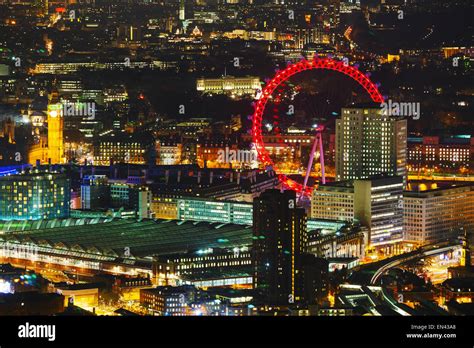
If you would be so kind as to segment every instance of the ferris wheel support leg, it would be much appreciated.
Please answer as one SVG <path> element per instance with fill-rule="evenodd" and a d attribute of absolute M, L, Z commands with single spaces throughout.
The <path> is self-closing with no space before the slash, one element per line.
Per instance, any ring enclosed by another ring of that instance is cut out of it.
<path fill-rule="evenodd" d="M 317 146 L 319 141 L 319 137 L 320 133 L 317 133 L 312 147 L 308 164 L 304 181 L 303 185 L 303 189 L 302 191 L 304 192 L 307 186 L 308 181 L 311 171 Z"/>
<path fill-rule="evenodd" d="M 323 185 L 326 184 L 325 171 L 324 156 L 323 141 L 322 137 L 322 133 L 318 133 L 319 143 L 320 158 L 321 174 L 321 182 Z"/>

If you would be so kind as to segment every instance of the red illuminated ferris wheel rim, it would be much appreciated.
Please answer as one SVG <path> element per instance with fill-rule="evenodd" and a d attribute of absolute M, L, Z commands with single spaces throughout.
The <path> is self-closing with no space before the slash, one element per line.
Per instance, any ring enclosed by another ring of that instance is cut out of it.
<path fill-rule="evenodd" d="M 260 160 L 265 166 L 271 166 L 278 175 L 279 180 L 285 188 L 291 189 L 306 196 L 311 194 L 312 188 L 305 187 L 304 190 L 302 185 L 289 178 L 284 174 L 279 174 L 277 169 L 264 145 L 262 133 L 262 121 L 267 101 L 271 96 L 275 89 L 292 76 L 307 70 L 319 69 L 337 71 L 351 78 L 366 90 L 373 102 L 378 103 L 383 103 L 384 99 L 377 87 L 369 78 L 355 67 L 340 61 L 329 58 L 319 58 L 315 57 L 312 61 L 304 60 L 288 66 L 283 70 L 279 71 L 266 85 L 262 91 L 260 96 L 255 105 L 252 128 L 253 141 Z"/>

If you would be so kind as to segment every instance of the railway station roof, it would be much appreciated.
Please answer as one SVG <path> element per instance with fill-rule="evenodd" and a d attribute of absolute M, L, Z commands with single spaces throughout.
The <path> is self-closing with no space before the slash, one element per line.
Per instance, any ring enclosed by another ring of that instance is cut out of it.
<path fill-rule="evenodd" d="M 131 258 L 145 258 L 149 256 L 154 256 L 186 253 L 195 250 L 211 248 L 232 248 L 252 244 L 252 227 L 243 225 L 173 220 L 143 220 L 139 221 L 130 219 L 107 219 L 63 219 L 26 222 L 0 222 L 0 243 L 5 242 L 34 245 L 51 249 L 62 254 L 74 253 L 77 257 L 82 253 L 95 255 L 102 259 L 115 259 L 123 256 L 125 250 L 129 250 Z"/>

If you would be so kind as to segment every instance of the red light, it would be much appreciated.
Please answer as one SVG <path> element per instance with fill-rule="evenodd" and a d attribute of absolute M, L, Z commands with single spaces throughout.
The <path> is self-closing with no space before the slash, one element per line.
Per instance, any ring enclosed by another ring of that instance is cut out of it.
<path fill-rule="evenodd" d="M 278 169 L 270 158 L 269 154 L 266 150 L 263 141 L 262 130 L 262 121 L 265 108 L 268 99 L 278 87 L 292 76 L 298 73 L 306 70 L 319 69 L 331 70 L 339 72 L 351 78 L 365 89 L 375 103 L 383 103 L 384 99 L 377 87 L 370 79 L 356 68 L 350 65 L 345 66 L 343 62 L 334 60 L 329 58 L 320 59 L 316 58 L 312 61 L 303 60 L 295 64 L 289 65 L 283 70 L 277 72 L 273 79 L 267 83 L 262 92 L 261 97 L 256 105 L 253 117 L 253 125 L 252 129 L 253 141 L 255 145 L 260 159 L 265 166 L 271 166 L 278 175 L 279 180 L 284 187 L 292 189 L 303 195 L 307 196 L 311 195 L 312 188 L 306 187 L 303 193 L 303 185 L 300 184 L 282 174 L 278 174 Z"/>

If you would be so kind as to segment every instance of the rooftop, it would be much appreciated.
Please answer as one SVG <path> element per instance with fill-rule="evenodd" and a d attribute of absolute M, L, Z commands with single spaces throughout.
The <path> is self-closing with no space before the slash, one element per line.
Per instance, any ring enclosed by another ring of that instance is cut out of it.
<path fill-rule="evenodd" d="M 443 286 L 455 292 L 474 292 L 474 277 L 469 277 L 465 278 L 454 278 L 448 279 L 443 282 Z"/>
<path fill-rule="evenodd" d="M 470 187 L 474 188 L 474 182 L 466 182 L 442 181 L 424 180 L 422 181 L 410 181 L 407 186 L 405 190 L 405 194 L 413 194 L 428 193 L 439 192 L 445 190 L 464 187 Z"/>

